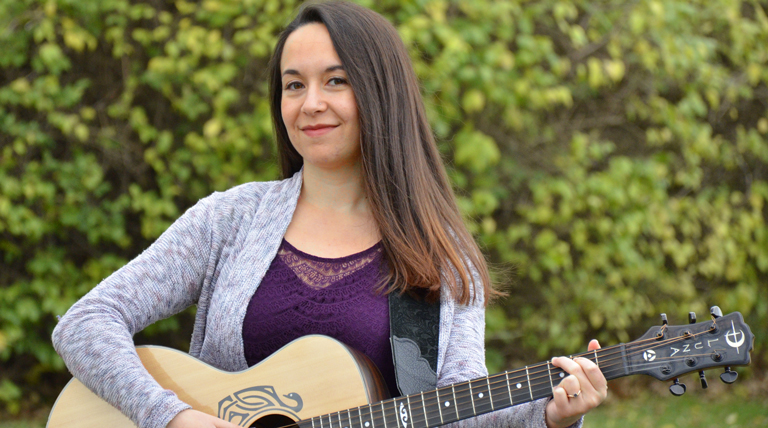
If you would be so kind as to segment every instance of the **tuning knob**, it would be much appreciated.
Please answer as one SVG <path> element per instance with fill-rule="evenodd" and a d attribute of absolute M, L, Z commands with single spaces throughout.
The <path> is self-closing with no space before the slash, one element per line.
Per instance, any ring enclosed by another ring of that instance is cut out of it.
<path fill-rule="evenodd" d="M 673 385 L 671 385 L 669 389 L 672 394 L 676 396 L 681 396 L 685 393 L 687 388 L 686 388 L 685 384 L 680 383 L 678 378 L 675 378 L 674 381 Z"/>
<path fill-rule="evenodd" d="M 731 384 L 735 382 L 737 380 L 738 374 L 737 372 L 730 370 L 732 369 L 728 366 L 727 366 L 724 373 L 720 375 L 721 380 L 725 383 L 727 384 Z"/>
<path fill-rule="evenodd" d="M 710 313 L 714 318 L 718 318 L 723 316 L 722 310 L 717 306 L 712 306 L 710 309 Z"/>
<path fill-rule="evenodd" d="M 696 323 L 696 316 L 695 312 L 689 312 L 688 319 L 689 317 L 689 324 L 692 324 Z"/>
<path fill-rule="evenodd" d="M 708 383 L 706 379 L 704 371 L 699 371 L 699 375 L 702 388 L 703 389 L 707 389 L 708 387 Z"/>
<path fill-rule="evenodd" d="M 661 316 L 663 326 L 664 325 L 668 325 L 668 321 L 666 313 L 662 313 Z"/>

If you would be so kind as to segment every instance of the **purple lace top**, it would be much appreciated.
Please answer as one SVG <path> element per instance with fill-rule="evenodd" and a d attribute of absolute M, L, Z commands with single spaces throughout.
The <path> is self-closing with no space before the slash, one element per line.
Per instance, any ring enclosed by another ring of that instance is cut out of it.
<path fill-rule="evenodd" d="M 378 244 L 362 252 L 341 258 L 321 258 L 304 253 L 283 239 L 277 254 L 249 303 L 243 324 L 244 353 L 249 366 L 255 365 L 294 339 L 310 334 L 320 334 L 332 337 L 363 353 L 371 359 L 382 373 L 392 394 L 397 395 L 390 343 L 388 301 L 386 296 L 376 291 L 382 272 L 382 246 Z"/>

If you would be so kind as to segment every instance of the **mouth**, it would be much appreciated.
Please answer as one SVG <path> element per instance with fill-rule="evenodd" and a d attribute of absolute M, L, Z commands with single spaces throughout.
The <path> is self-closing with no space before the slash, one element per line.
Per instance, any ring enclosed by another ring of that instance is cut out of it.
<path fill-rule="evenodd" d="M 301 127 L 300 130 L 309 136 L 312 137 L 320 136 L 329 132 L 336 128 L 339 125 L 321 124 L 312 125 Z"/>

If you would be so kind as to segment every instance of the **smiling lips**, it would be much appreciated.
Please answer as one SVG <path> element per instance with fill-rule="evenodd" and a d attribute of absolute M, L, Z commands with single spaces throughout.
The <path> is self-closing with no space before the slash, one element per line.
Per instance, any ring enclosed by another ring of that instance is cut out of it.
<path fill-rule="evenodd" d="M 315 137 L 323 135 L 329 132 L 337 127 L 339 125 L 322 124 L 313 125 L 307 126 L 300 128 L 305 134 L 311 137 Z"/>

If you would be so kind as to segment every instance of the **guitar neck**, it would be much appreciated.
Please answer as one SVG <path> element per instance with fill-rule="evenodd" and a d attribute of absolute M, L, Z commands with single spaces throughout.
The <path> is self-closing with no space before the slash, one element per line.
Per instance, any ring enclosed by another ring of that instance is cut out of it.
<path fill-rule="evenodd" d="M 296 424 L 302 428 L 394 428 L 425 428 L 438 426 L 551 396 L 554 389 L 568 374 L 548 361 L 522 368 L 447 386 L 434 390 L 397 398 L 300 421 Z M 622 344 L 572 356 L 586 358 L 597 364 L 606 378 L 610 380 L 629 375 L 629 371 L 626 356 L 626 346 Z"/>

